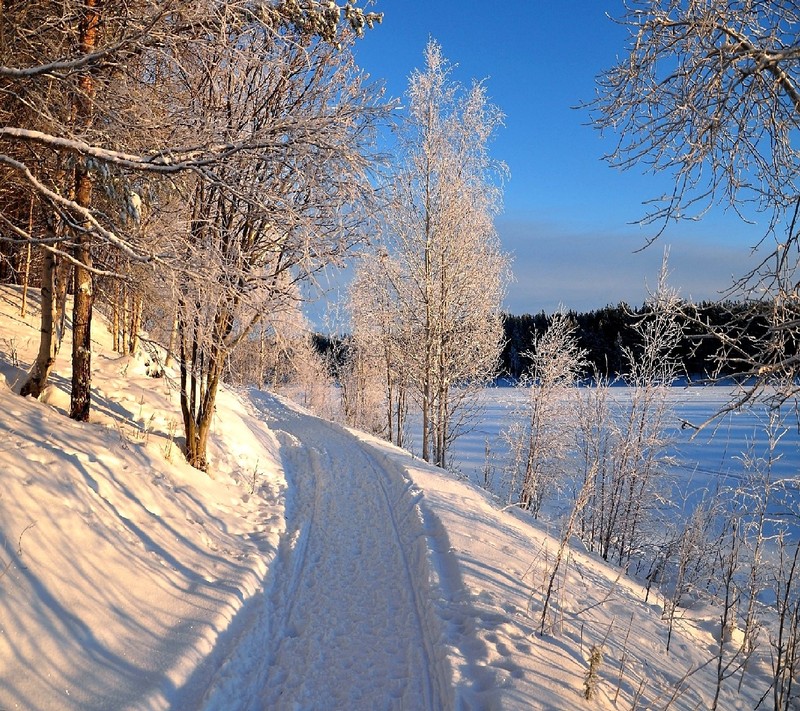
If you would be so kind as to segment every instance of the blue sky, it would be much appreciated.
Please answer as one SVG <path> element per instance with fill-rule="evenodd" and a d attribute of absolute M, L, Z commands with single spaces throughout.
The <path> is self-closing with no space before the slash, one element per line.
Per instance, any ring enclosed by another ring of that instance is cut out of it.
<path fill-rule="evenodd" d="M 633 171 L 622 173 L 600 160 L 613 146 L 613 137 L 602 138 L 589 124 L 589 112 L 572 108 L 594 97 L 596 75 L 624 51 L 625 30 L 607 18 L 621 13 L 622 2 L 587 1 L 482 3 L 453 0 L 422 2 L 411 0 L 378 0 L 374 7 L 385 14 L 384 22 L 357 44 L 358 63 L 377 80 L 382 80 L 390 97 L 403 97 L 411 70 L 421 66 L 424 46 L 431 36 L 441 44 L 444 56 L 457 66 L 453 77 L 464 84 L 485 78 L 491 100 L 505 112 L 506 124 L 492 145 L 493 156 L 508 163 L 512 176 L 505 189 L 505 212 L 496 222 L 505 249 L 513 254 L 515 281 L 510 286 L 505 308 L 513 313 L 553 311 L 560 305 L 585 311 L 624 300 L 637 306 L 646 297 L 646 283 L 653 285 L 665 246 L 670 248 L 671 283 L 685 296 L 697 299 L 713 298 L 752 262 L 749 248 L 763 236 L 763 228 L 746 224 L 719 208 L 698 223 L 672 224 L 656 244 L 637 254 L 654 229 L 631 224 L 644 215 L 643 201 L 656 197 L 672 185 L 665 177 Z"/>

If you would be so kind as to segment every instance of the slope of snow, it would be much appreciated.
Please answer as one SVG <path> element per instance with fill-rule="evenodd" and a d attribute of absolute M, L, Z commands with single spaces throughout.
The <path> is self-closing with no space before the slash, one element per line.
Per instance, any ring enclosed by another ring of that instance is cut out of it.
<path fill-rule="evenodd" d="M 456 709 L 538 709 L 548 711 L 584 708 L 709 709 L 713 697 L 717 645 L 713 628 L 720 610 L 700 603 L 679 612 L 669 655 L 666 651 L 667 628 L 657 594 L 626 578 L 620 570 L 573 548 L 557 576 L 544 636 L 539 634 L 544 595 L 559 542 L 515 511 L 502 511 L 484 491 L 414 459 L 386 444 L 359 433 L 358 439 L 381 452 L 383 467 L 404 477 L 415 496 L 427 540 L 437 608 L 453 669 Z M 719 709 L 753 709 L 768 688 L 769 650 L 762 648 L 748 663 L 746 682 L 738 693 L 739 673 L 723 684 Z M 591 645 L 603 649 L 598 692 L 590 702 L 582 697 Z"/>
<path fill-rule="evenodd" d="M 668 655 L 660 600 L 614 568 L 572 547 L 556 577 L 544 636 L 539 634 L 542 603 L 559 542 L 516 512 L 502 511 L 486 493 L 383 442 L 318 419 L 276 397 L 254 391 L 241 398 L 224 389 L 218 402 L 210 476 L 189 468 L 180 458 L 176 396 L 168 378 L 148 378 L 144 359 L 113 355 L 97 323 L 95 413 L 90 424 L 73 423 L 64 417 L 69 368 L 64 355 L 45 404 L 20 398 L 12 392 L 36 351 L 36 322 L 18 317 L 19 292 L 5 288 L 0 291 L 0 391 L 0 572 L 0 708 L 44 709 L 367 709 L 698 709 L 708 708 L 714 693 L 716 609 L 700 602 L 681 611 Z M 719 709 L 752 709 L 769 686 L 767 646 L 750 660 L 740 694 L 738 673 L 724 683 Z M 591 646 L 603 651 L 595 699 L 582 698 Z"/>
<path fill-rule="evenodd" d="M 177 397 L 168 380 L 148 378 L 142 359 L 113 355 L 101 323 L 96 323 L 94 412 L 90 424 L 75 423 L 58 411 L 67 405 L 70 344 L 65 342 L 45 404 L 16 396 L 11 389 L 28 368 L 37 346 L 35 319 L 19 317 L 19 292 L 5 288 L 0 293 L 0 367 L 3 379 L 0 383 L 0 569 L 8 567 L 0 583 L 0 706 L 4 709 L 97 709 L 194 707 L 204 668 L 223 656 L 236 628 L 247 624 L 248 609 L 261 590 L 283 528 L 282 491 L 284 482 L 277 458 L 278 444 L 267 428 L 248 415 L 241 401 L 224 391 L 216 415 L 221 424 L 212 447 L 214 466 L 211 477 L 187 466 L 180 454 Z"/>

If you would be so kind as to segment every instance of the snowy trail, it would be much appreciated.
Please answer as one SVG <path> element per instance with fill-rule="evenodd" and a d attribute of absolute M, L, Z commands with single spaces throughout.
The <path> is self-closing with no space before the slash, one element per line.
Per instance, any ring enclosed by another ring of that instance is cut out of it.
<path fill-rule="evenodd" d="M 452 691 L 430 606 L 427 593 L 428 577 L 422 529 L 413 496 L 399 472 L 382 468 L 369 448 L 338 426 L 283 408 L 279 419 L 270 423 L 281 441 L 289 492 L 287 496 L 287 534 L 280 551 L 271 596 L 271 635 L 265 657 L 268 667 L 262 700 L 263 709 L 443 709 L 452 707 Z"/>

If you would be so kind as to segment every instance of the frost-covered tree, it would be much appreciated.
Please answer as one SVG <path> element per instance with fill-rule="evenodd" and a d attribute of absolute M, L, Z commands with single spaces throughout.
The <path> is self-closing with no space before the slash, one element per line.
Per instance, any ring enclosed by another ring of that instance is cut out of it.
<path fill-rule="evenodd" d="M 89 414 L 91 370 L 90 338 L 95 276 L 109 270 L 95 263 L 98 247 L 109 246 L 135 261 L 157 261 L 160 251 L 146 248 L 118 216 L 126 211 L 137 175 L 169 177 L 185 172 L 214 185 L 219 179 L 216 168 L 234 154 L 285 140 L 286 123 L 278 123 L 272 132 L 240 130 L 237 135 L 204 132 L 203 117 L 192 110 L 197 100 L 179 88 L 192 85 L 191 75 L 202 74 L 212 65 L 206 62 L 222 46 L 247 52 L 248 46 L 234 44 L 252 27 L 279 41 L 298 42 L 287 34 L 300 35 L 302 44 L 321 38 L 332 45 L 340 43 L 345 28 L 359 33 L 381 18 L 348 1 L 342 4 L 302 0 L 278 3 L 225 0 L 199 0 L 190 3 L 96 0 L 59 2 L 4 3 L 0 15 L 0 174 L 4 183 L 24 186 L 16 200 L 0 200 L 0 219 L 5 227 L 2 238 L 26 247 L 34 244 L 47 251 L 42 280 L 49 303 L 43 309 L 43 345 L 24 391 L 36 396 L 43 388 L 58 345 L 51 325 L 57 321 L 57 260 L 71 264 L 74 280 L 72 417 L 85 420 Z M 37 220 L 26 220 L 20 207 L 31 194 Z"/>
<path fill-rule="evenodd" d="M 627 350 L 628 372 L 624 377 L 626 391 L 614 395 L 607 383 L 601 380 L 582 397 L 576 431 L 582 484 L 580 489 L 586 492 L 588 483 L 589 499 L 582 511 L 580 523 L 581 535 L 593 551 L 598 551 L 603 558 L 627 564 L 640 549 L 647 532 L 643 529 L 658 509 L 662 494 L 665 468 L 668 463 L 672 430 L 670 388 L 678 373 L 676 350 L 681 334 L 679 323 L 677 294 L 666 285 L 666 263 L 662 270 L 658 289 L 649 299 L 645 311 L 634 326 L 641 340 L 638 347 Z"/>
<path fill-rule="evenodd" d="M 653 203 L 643 222 L 659 224 L 659 234 L 671 220 L 701 217 L 713 204 L 724 204 L 747 218 L 757 209 L 767 216 L 768 229 L 763 241 L 773 241 L 766 257 L 733 285 L 730 294 L 742 298 L 751 308 L 739 312 L 727 330 L 712 330 L 722 345 L 718 357 L 750 375 L 758 385 L 781 383 L 779 390 L 748 389 L 745 400 L 765 391 L 774 406 L 796 396 L 799 369 L 797 325 L 800 311 L 796 290 L 800 260 L 796 220 L 800 197 L 797 182 L 800 169 L 798 142 L 800 119 L 800 8 L 796 2 L 754 2 L 743 0 L 628 0 L 619 22 L 630 30 L 625 50 L 617 64 L 599 76 L 599 95 L 591 105 L 596 126 L 616 136 L 616 147 L 606 159 L 622 168 L 647 166 L 655 173 L 666 173 L 674 179 L 674 189 Z M 754 340 L 754 326 L 766 320 L 768 327 Z"/>
<path fill-rule="evenodd" d="M 524 403 L 516 410 L 514 422 L 500 435 L 509 445 L 510 462 L 509 467 L 510 485 L 509 498 L 518 496 L 520 506 L 538 517 L 545 495 L 554 493 L 567 481 L 574 441 L 574 425 L 577 403 L 576 386 L 585 362 L 585 353 L 578 346 L 575 325 L 564 312 L 557 312 L 552 318 L 546 331 L 535 336 L 533 352 L 522 355 L 531 361 L 531 368 L 517 384 L 524 394 Z"/>
<path fill-rule="evenodd" d="M 599 77 L 599 97 L 593 105 L 595 125 L 618 136 L 617 148 L 607 159 L 624 168 L 643 164 L 675 176 L 675 190 L 655 203 L 648 220 L 665 220 L 701 214 L 713 203 L 724 200 L 735 209 L 752 200 L 779 219 L 798 196 L 796 182 L 800 169 L 796 132 L 800 118 L 800 9 L 795 2 L 755 2 L 744 0 L 628 0 L 625 14 L 618 20 L 630 33 L 618 63 Z"/>
<path fill-rule="evenodd" d="M 371 297 L 377 309 L 374 318 L 388 361 L 387 388 L 398 382 L 414 398 L 422 414 L 422 458 L 445 467 L 447 450 L 459 431 L 473 385 L 484 382 L 495 370 L 502 336 L 500 308 L 508 270 L 508 258 L 502 253 L 492 220 L 500 208 L 502 179 L 506 169 L 489 156 L 489 142 L 503 120 L 499 110 L 488 101 L 484 84 L 476 83 L 466 90 L 451 79 L 451 67 L 436 42 L 430 40 L 425 51 L 425 68 L 412 74 L 408 91 L 408 112 L 398 133 L 398 161 L 392 176 L 392 189 L 385 215 L 386 232 L 385 253 L 370 262 L 369 270 L 380 270 L 372 282 L 382 292 Z M 402 372 L 392 371 L 399 352 L 403 363 Z"/>
<path fill-rule="evenodd" d="M 405 444 L 408 407 L 409 375 L 405 355 L 410 347 L 411 324 L 405 322 L 395 299 L 391 284 L 400 283 L 400 275 L 395 271 L 398 265 L 388 260 L 388 256 L 385 252 L 378 255 L 370 254 L 363 255 L 359 260 L 356 274 L 350 287 L 348 299 L 353 336 L 351 343 L 353 361 L 360 363 L 362 369 L 372 374 L 370 381 L 361 383 L 361 387 L 370 391 L 377 386 L 382 391 L 383 425 L 380 429 L 388 440 L 401 447 Z"/>
<path fill-rule="evenodd" d="M 192 178 L 185 182 L 187 213 L 183 228 L 175 237 L 178 276 L 178 338 L 181 374 L 181 398 L 189 463 L 206 468 L 206 443 L 212 420 L 216 392 L 231 352 L 270 312 L 297 298 L 297 283 L 342 255 L 368 232 L 371 156 L 369 149 L 375 124 L 385 111 L 355 65 L 349 45 L 343 41 L 338 48 L 300 36 L 276 40 L 272 32 L 251 28 L 230 47 L 224 46 L 204 74 L 192 75 L 200 84 L 188 92 L 197 98 L 197 117 L 218 140 L 243 141 L 254 134 L 263 136 L 257 148 L 242 148 L 215 169 L 216 181 Z"/>

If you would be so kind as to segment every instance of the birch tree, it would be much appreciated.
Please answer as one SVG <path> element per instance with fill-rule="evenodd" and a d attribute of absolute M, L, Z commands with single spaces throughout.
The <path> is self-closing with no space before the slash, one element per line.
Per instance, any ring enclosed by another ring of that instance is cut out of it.
<path fill-rule="evenodd" d="M 509 444 L 511 482 L 508 499 L 518 495 L 520 507 L 531 512 L 537 518 L 546 494 L 553 494 L 568 478 L 574 439 L 578 392 L 576 387 L 585 363 L 585 353 L 578 345 L 575 326 L 564 312 L 557 312 L 553 316 L 546 331 L 535 336 L 534 351 L 522 355 L 531 361 L 530 371 L 523 376 L 518 385 L 524 394 L 524 401 L 514 413 L 514 423 L 500 435 Z"/>
<path fill-rule="evenodd" d="M 368 233 L 372 157 L 369 149 L 375 125 L 386 112 L 354 63 L 345 38 L 338 48 L 300 35 L 276 41 L 272 33 L 255 28 L 224 47 L 190 93 L 198 98 L 197 113 L 221 139 L 239 141 L 247 136 L 268 134 L 256 149 L 244 148 L 215 168 L 216 182 L 194 179 L 186 182 L 188 214 L 177 252 L 184 266 L 178 281 L 178 328 L 181 376 L 181 398 L 188 462 L 201 469 L 207 468 L 206 444 L 212 421 L 216 394 L 229 354 L 271 310 L 285 308 L 286 302 L 297 298 L 296 283 L 341 256 Z"/>
<path fill-rule="evenodd" d="M 680 372 L 676 351 L 682 333 L 678 320 L 678 295 L 666 283 L 666 258 L 659 279 L 659 288 L 648 300 L 645 311 L 634 326 L 640 340 L 638 348 L 626 349 L 628 372 L 623 379 L 628 388 L 617 397 L 612 396 L 608 382 L 601 381 L 584 395 L 576 432 L 584 489 L 587 480 L 593 481 L 588 488 L 590 498 L 582 512 L 580 531 L 588 546 L 607 560 L 614 560 L 620 565 L 626 565 L 638 554 L 647 535 L 646 527 L 663 502 L 665 471 L 670 463 L 671 415 L 670 387 Z"/>
<path fill-rule="evenodd" d="M 388 254 L 384 252 L 377 254 L 367 254 L 360 257 L 355 275 L 348 294 L 351 326 L 353 331 L 352 348 L 354 352 L 352 358 L 362 370 L 366 370 L 374 376 L 360 386 L 364 389 L 380 388 L 384 417 L 367 416 L 361 420 L 383 421 L 383 427 L 379 429 L 389 441 L 402 448 L 406 442 L 410 378 L 405 355 L 411 348 L 411 325 L 403 321 L 392 285 L 401 283 L 401 276 L 395 269 L 398 265 L 388 259 Z M 368 395 L 362 394 L 359 398 L 370 402 Z"/>
<path fill-rule="evenodd" d="M 375 263 L 382 271 L 377 286 L 385 291 L 379 301 L 395 311 L 388 321 L 403 325 L 405 377 L 422 415 L 422 458 L 445 467 L 447 450 L 460 430 L 470 400 L 471 386 L 482 383 L 493 373 L 499 355 L 502 330 L 500 311 L 508 269 L 508 258 L 502 253 L 492 220 L 500 209 L 502 181 L 506 167 L 490 158 L 489 141 L 502 122 L 501 112 L 488 101 L 484 84 L 475 83 L 466 91 L 451 79 L 451 68 L 436 42 L 430 40 L 425 51 L 425 68 L 411 75 L 408 92 L 409 112 L 398 135 L 400 161 L 395 170 L 389 207 L 386 212 L 387 254 Z"/>

